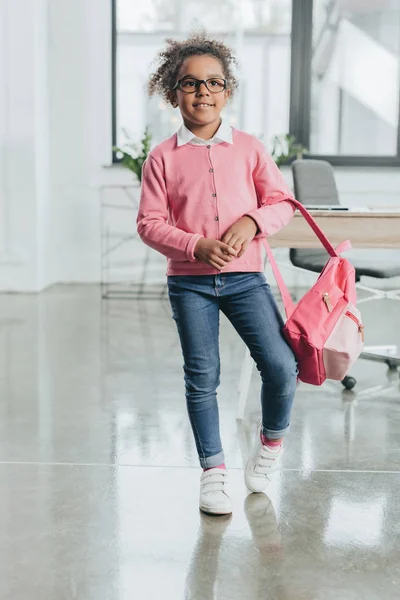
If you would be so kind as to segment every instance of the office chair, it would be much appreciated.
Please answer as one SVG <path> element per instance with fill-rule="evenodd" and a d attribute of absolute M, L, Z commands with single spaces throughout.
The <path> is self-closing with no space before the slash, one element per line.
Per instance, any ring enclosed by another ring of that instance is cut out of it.
<path fill-rule="evenodd" d="M 297 160 L 292 163 L 292 169 L 294 184 L 294 190 L 296 199 L 308 207 L 315 205 L 340 205 L 339 197 L 332 166 L 325 160 Z M 400 276 L 400 267 L 399 252 L 379 249 L 374 252 L 374 258 L 365 259 L 365 250 L 351 250 L 346 255 L 355 268 L 357 288 L 369 292 L 370 296 L 359 301 L 360 303 L 378 298 L 388 297 L 394 299 L 399 299 L 399 291 L 387 292 L 361 285 L 360 281 L 362 276 L 367 276 L 379 279 L 388 279 L 393 277 Z M 309 271 L 320 273 L 328 260 L 328 254 L 325 249 L 293 249 L 289 253 L 291 263 L 296 267 Z M 367 347 L 360 357 L 365 359 L 385 363 L 392 370 L 396 370 L 400 363 L 400 357 L 396 356 L 397 350 L 396 346 L 386 346 Z M 352 389 L 357 381 L 349 375 L 342 382 L 347 389 Z"/>

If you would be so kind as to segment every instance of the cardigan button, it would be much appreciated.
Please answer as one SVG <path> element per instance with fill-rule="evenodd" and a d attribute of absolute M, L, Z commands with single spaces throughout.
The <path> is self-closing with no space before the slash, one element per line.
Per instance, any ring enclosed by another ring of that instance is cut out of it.
<path fill-rule="evenodd" d="M 218 195 L 215 193 L 213 193 L 212 196 L 215 197 Z"/>
<path fill-rule="evenodd" d="M 209 168 L 209 172 L 212 173 L 214 172 L 214 169 L 211 168 L 210 170 Z"/>
<path fill-rule="evenodd" d="M 214 219 L 215 221 L 219 221 L 219 217 L 217 215 Z"/>
<path fill-rule="evenodd" d="M 207 145 L 207 148 L 210 149 L 211 147 L 211 145 Z"/>

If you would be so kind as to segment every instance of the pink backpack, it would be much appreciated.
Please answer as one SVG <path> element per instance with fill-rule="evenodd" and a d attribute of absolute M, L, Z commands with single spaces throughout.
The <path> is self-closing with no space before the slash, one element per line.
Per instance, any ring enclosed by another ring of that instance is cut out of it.
<path fill-rule="evenodd" d="M 303 215 L 331 257 L 328 261 L 315 284 L 295 306 L 293 302 L 280 272 L 268 242 L 263 240 L 281 294 L 287 318 L 283 333 L 293 351 L 298 362 L 299 378 L 303 382 L 319 386 L 327 379 L 342 380 L 363 350 L 364 330 L 360 313 L 356 306 L 355 269 L 348 260 L 339 256 L 343 252 L 351 247 L 350 241 L 344 242 L 335 250 L 301 202 L 293 201 Z"/>

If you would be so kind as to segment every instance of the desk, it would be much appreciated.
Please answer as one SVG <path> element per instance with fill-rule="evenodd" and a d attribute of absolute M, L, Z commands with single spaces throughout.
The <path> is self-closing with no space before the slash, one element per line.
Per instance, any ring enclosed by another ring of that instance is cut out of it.
<path fill-rule="evenodd" d="M 400 208 L 389 207 L 384 209 L 354 209 L 342 211 L 338 210 L 310 210 L 311 215 L 315 218 L 316 222 L 334 246 L 350 238 L 353 248 L 377 248 L 400 249 Z M 320 241 L 300 213 L 296 211 L 294 218 L 286 227 L 276 234 L 268 238 L 271 247 L 298 248 L 322 248 Z M 238 394 L 239 398 L 237 414 L 238 419 L 243 419 L 254 363 L 246 349 L 239 386 Z M 397 355 L 397 348 L 393 346 L 381 346 L 365 348 L 361 357 L 380 362 L 386 362 L 389 357 L 393 367 L 400 366 L 400 359 Z M 398 289 L 381 295 L 400 300 Z M 363 288 L 372 292 L 370 288 Z"/>
<path fill-rule="evenodd" d="M 392 208 L 384 211 L 357 209 L 345 211 L 333 210 L 329 211 L 321 210 L 309 211 L 322 230 L 334 246 L 347 239 L 351 241 L 353 248 L 375 248 L 400 249 L 400 209 Z M 272 247 L 299 248 L 322 248 L 321 244 L 301 214 L 297 210 L 290 224 L 273 236 L 267 239 Z"/>

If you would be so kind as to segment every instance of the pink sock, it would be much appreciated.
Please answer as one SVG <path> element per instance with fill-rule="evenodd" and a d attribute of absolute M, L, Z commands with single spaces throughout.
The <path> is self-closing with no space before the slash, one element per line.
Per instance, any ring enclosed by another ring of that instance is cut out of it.
<path fill-rule="evenodd" d="M 273 449 L 277 449 L 281 446 L 283 442 L 283 438 L 282 438 L 278 440 L 272 440 L 261 434 L 261 438 L 263 445 L 267 446 Z"/>
<path fill-rule="evenodd" d="M 227 469 L 226 468 L 226 467 L 225 463 L 221 463 L 223 464 L 216 466 L 218 467 L 211 467 L 203 469 L 203 471 L 207 471 L 213 468 Z"/>

